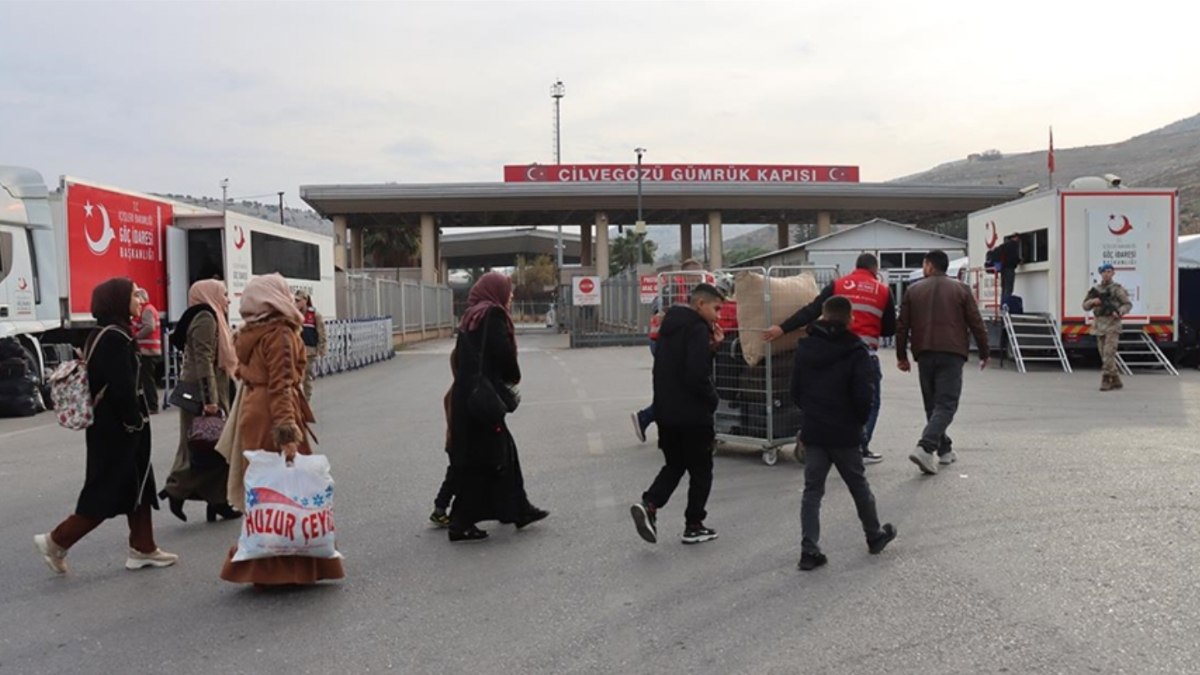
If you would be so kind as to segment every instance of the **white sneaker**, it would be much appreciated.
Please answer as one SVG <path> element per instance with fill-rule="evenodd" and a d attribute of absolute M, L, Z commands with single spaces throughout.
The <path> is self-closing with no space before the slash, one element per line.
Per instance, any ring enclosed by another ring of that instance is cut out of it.
<path fill-rule="evenodd" d="M 133 570 L 149 567 L 170 567 L 178 562 L 179 556 L 175 554 L 166 552 L 158 549 L 150 553 L 143 553 L 131 548 L 129 551 L 127 560 L 125 564 L 126 569 Z"/>
<path fill-rule="evenodd" d="M 53 541 L 49 533 L 35 535 L 34 539 L 36 548 L 42 556 L 47 565 L 54 571 L 59 574 L 64 574 L 68 572 L 68 568 L 65 559 L 68 550 L 62 548 Z"/>
<path fill-rule="evenodd" d="M 957 456 L 955 451 L 952 450 L 947 453 L 939 456 L 938 461 L 939 465 L 948 465 L 953 463 L 957 461 Z"/>
<path fill-rule="evenodd" d="M 918 465 L 922 472 L 928 475 L 936 475 L 938 472 L 938 465 L 934 453 L 928 452 L 918 445 L 908 457 L 914 463 Z"/>

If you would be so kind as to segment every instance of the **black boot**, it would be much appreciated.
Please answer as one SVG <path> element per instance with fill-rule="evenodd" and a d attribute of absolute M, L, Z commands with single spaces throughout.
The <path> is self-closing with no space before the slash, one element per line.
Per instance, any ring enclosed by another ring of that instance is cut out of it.
<path fill-rule="evenodd" d="M 543 519 L 550 515 L 549 511 L 529 505 L 525 511 L 517 518 L 514 524 L 519 530 L 527 526 Z"/>
<path fill-rule="evenodd" d="M 179 519 L 185 523 L 187 521 L 187 517 L 183 510 L 184 500 L 173 498 L 165 489 L 158 494 L 158 498 L 167 500 L 169 504 L 169 510 Z"/>
<path fill-rule="evenodd" d="M 224 520 L 232 520 L 240 518 L 244 515 L 242 512 L 234 508 L 229 503 L 225 503 L 216 505 L 210 504 L 207 507 L 206 516 L 207 522 L 215 522 L 218 516 Z"/>

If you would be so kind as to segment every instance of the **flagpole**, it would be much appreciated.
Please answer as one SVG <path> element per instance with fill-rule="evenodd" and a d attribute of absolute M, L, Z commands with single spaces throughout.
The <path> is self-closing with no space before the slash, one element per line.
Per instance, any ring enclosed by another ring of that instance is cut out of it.
<path fill-rule="evenodd" d="M 1053 190 L 1053 174 L 1055 166 L 1053 143 L 1053 135 L 1052 124 L 1049 128 L 1049 142 L 1048 161 L 1047 165 L 1048 169 L 1048 190 Z"/>

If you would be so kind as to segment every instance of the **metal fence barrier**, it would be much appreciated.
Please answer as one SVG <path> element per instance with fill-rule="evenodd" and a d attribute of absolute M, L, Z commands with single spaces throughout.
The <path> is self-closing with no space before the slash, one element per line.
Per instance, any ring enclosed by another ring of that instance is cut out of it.
<path fill-rule="evenodd" d="M 327 353 L 324 357 L 318 357 L 315 362 L 314 373 L 317 378 L 357 369 L 375 363 L 393 358 L 395 350 L 392 336 L 394 331 L 392 317 L 326 321 Z M 178 382 L 183 356 L 181 351 L 168 348 L 164 361 L 165 388 L 163 392 L 162 410 L 169 407 L 168 399 L 171 391 Z M 163 328 L 163 345 L 169 345 L 170 329 Z"/>
<path fill-rule="evenodd" d="M 636 270 L 626 270 L 601 282 L 600 304 L 587 306 L 569 305 L 568 323 L 571 347 L 625 346 L 646 344 L 650 318 L 652 314 L 649 304 L 642 304 L 640 297 L 640 276 Z M 566 287 L 569 301 L 570 287 Z"/>
<path fill-rule="evenodd" d="M 454 327 L 453 292 L 448 286 L 406 280 L 401 281 L 362 274 L 348 273 L 344 275 L 345 283 L 339 290 L 342 295 L 338 306 L 345 308 L 345 316 L 350 319 L 360 319 L 389 316 L 393 318 L 393 331 L 397 333 L 434 331 Z"/>

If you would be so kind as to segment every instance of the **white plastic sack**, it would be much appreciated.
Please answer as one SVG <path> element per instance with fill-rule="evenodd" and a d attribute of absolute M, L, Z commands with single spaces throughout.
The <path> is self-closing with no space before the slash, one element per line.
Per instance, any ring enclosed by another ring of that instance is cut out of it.
<path fill-rule="evenodd" d="M 290 467 L 281 453 L 255 450 L 243 452 L 248 462 L 244 477 L 246 512 L 233 562 L 279 556 L 302 556 L 318 558 L 341 558 L 335 547 L 336 535 L 333 516 L 334 486 L 327 457 L 323 455 L 297 455 Z"/>

